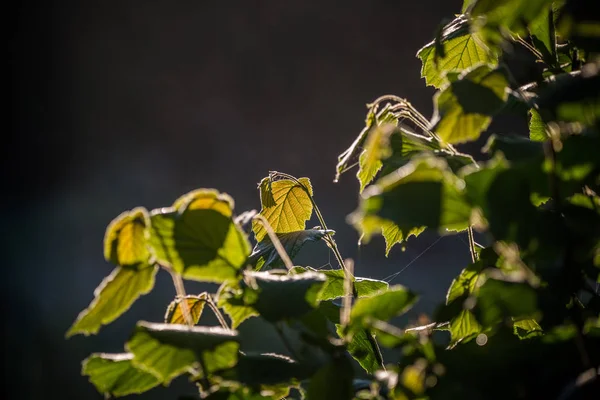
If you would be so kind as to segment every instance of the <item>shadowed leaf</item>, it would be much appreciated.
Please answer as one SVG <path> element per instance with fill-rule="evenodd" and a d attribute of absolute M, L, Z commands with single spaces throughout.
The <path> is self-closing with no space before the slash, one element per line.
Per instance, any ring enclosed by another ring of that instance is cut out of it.
<path fill-rule="evenodd" d="M 372 374 L 381 367 L 380 366 L 371 344 L 366 335 L 371 334 L 366 330 L 364 329 L 354 332 L 350 341 L 347 345 L 347 350 L 351 355 L 367 373 Z M 343 337 L 343 329 L 342 325 L 336 324 L 336 331 L 339 337 Z"/>
<path fill-rule="evenodd" d="M 356 301 L 350 313 L 351 325 L 355 327 L 368 325 L 368 320 L 378 320 L 387 321 L 392 318 L 400 315 L 410 309 L 417 299 L 416 295 L 403 286 L 399 285 L 393 285 L 388 290 L 370 297 L 360 298 Z"/>

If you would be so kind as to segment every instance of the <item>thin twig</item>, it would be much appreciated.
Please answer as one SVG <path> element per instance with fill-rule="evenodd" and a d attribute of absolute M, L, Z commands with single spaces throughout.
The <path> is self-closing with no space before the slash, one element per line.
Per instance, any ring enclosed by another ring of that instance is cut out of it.
<path fill-rule="evenodd" d="M 347 326 L 350 320 L 350 313 L 352 305 L 353 293 L 353 279 L 354 263 L 352 259 L 347 259 L 345 261 L 345 265 L 344 272 L 345 270 L 344 283 L 344 296 L 342 300 L 342 306 L 340 310 L 340 322 L 343 326 Z"/>
<path fill-rule="evenodd" d="M 469 248 L 473 264 L 477 261 L 477 254 L 475 248 L 475 243 L 474 238 L 473 229 L 470 225 L 467 229 L 469 244 Z"/>
<path fill-rule="evenodd" d="M 267 232 L 271 241 L 287 269 L 291 270 L 294 266 L 289 256 L 285 250 L 279 239 L 269 223 L 265 217 L 260 214 L 258 214 L 253 217 L 254 220 L 258 220 L 263 226 Z"/>
<path fill-rule="evenodd" d="M 222 314 L 215 303 L 210 293 L 207 297 L 207 303 L 213 312 L 222 327 L 227 330 L 231 330 Z"/>
<path fill-rule="evenodd" d="M 164 268 L 169 272 L 171 276 L 176 290 L 177 296 L 180 300 L 180 305 L 184 319 L 189 327 L 192 327 L 194 324 L 191 315 L 189 307 L 186 301 L 186 294 L 183 281 L 181 275 L 174 271 L 170 268 Z"/>

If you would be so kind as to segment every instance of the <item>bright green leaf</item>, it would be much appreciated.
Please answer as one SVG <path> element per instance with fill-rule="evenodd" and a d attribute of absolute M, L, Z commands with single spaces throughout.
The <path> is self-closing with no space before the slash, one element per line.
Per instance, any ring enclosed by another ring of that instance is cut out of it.
<path fill-rule="evenodd" d="M 344 271 L 340 269 L 334 270 L 314 270 L 310 268 L 294 267 L 293 273 L 297 273 L 304 272 L 308 270 L 320 273 L 326 275 L 326 280 L 317 298 L 320 301 L 331 300 L 343 297 L 344 295 L 344 282 L 345 276 Z M 358 297 L 369 297 L 386 290 L 389 286 L 387 282 L 367 278 L 355 277 L 354 280 L 354 287 Z"/>
<path fill-rule="evenodd" d="M 178 324 L 186 324 L 187 322 L 184 316 L 182 301 L 186 302 L 192 320 L 194 324 L 197 324 L 201 316 L 206 303 L 208 294 L 206 292 L 197 296 L 189 295 L 183 299 L 179 298 L 176 299 L 170 303 L 165 314 L 165 323 Z"/>
<path fill-rule="evenodd" d="M 138 297 L 151 291 L 154 285 L 155 276 L 159 267 L 146 265 L 145 267 L 138 266 L 137 268 L 119 267 L 115 268 L 111 274 L 104 279 L 94 292 L 95 297 L 91 304 L 84 310 L 79 315 L 77 319 L 67 333 L 67 337 L 80 333 L 85 335 L 96 334 L 99 330 L 101 325 L 105 325 L 113 321 L 126 311 Z"/>
<path fill-rule="evenodd" d="M 256 293 L 254 292 L 250 292 L 241 288 L 237 282 L 233 283 L 224 283 L 219 290 L 218 295 L 217 305 L 224 310 L 226 314 L 230 317 L 232 328 L 236 328 L 247 319 L 260 314 L 250 305 L 255 301 Z M 252 296 L 252 300 L 246 298 Z"/>
<path fill-rule="evenodd" d="M 104 239 L 104 256 L 106 260 L 120 266 L 131 266 L 142 263 L 146 263 L 150 256 L 147 245 L 147 229 L 149 218 L 146 209 L 139 207 L 130 211 L 124 212 L 112 221 L 107 227 Z"/>
<path fill-rule="evenodd" d="M 527 339 L 543 335 L 543 330 L 535 319 L 523 319 L 514 322 L 513 326 L 514 332 L 520 339 Z"/>
<path fill-rule="evenodd" d="M 459 298 L 472 293 L 479 277 L 483 264 L 478 262 L 470 265 L 466 268 L 462 270 L 458 277 L 453 279 L 446 296 L 446 303 L 447 305 Z"/>
<path fill-rule="evenodd" d="M 364 149 L 359 158 L 359 169 L 357 174 L 360 184 L 360 193 L 373 180 L 383 165 L 382 160 L 386 158 L 390 155 L 390 151 L 388 143 L 389 138 L 395 127 L 393 124 L 386 124 L 384 125 L 375 125 L 369 130 Z"/>
<path fill-rule="evenodd" d="M 462 72 L 480 63 L 491 64 L 497 64 L 498 58 L 484 43 L 477 32 L 472 32 L 468 18 L 462 14 L 444 27 L 439 42 L 439 46 L 443 46 L 443 55 L 437 50 L 435 40 L 429 43 L 419 50 L 417 55 L 422 61 L 421 77 L 425 78 L 427 85 L 432 85 L 439 89 L 446 85 L 448 81 L 446 74 Z"/>
<path fill-rule="evenodd" d="M 151 230 L 150 243 L 159 262 L 170 267 L 187 279 L 214 282 L 222 282 L 236 277 L 250 252 L 250 246 L 245 235 L 232 220 L 233 201 L 228 195 L 212 190 L 201 189 L 184 196 L 176 202 L 179 208 L 166 208 L 154 210 L 151 214 Z"/>
<path fill-rule="evenodd" d="M 119 397 L 131 394 L 140 394 L 158 385 L 161 382 L 153 375 L 136 368 L 132 364 L 133 354 L 129 353 L 117 354 L 94 353 L 82 362 L 82 375 L 89 376 L 90 382 L 96 387 L 99 392 L 112 397 Z"/>
<path fill-rule="evenodd" d="M 304 230 L 306 221 L 310 219 L 312 214 L 313 206 L 311 199 L 312 193 L 312 187 L 309 178 L 298 178 L 299 183 L 289 179 L 282 179 L 271 182 L 271 188 L 270 192 L 272 197 L 262 199 L 262 208 L 260 214 L 264 216 L 276 233 L 285 233 Z M 255 220 L 253 223 L 253 229 L 257 242 L 261 242 L 267 233 L 265 229 L 260 222 Z M 270 204 L 274 201 L 274 205 Z"/>
<path fill-rule="evenodd" d="M 548 138 L 546 131 L 545 123 L 544 122 L 538 111 L 532 108 L 529 112 L 529 136 L 532 141 L 543 142 L 547 140 Z"/>
<path fill-rule="evenodd" d="M 289 257 L 293 260 L 305 243 L 317 241 L 321 239 L 328 234 L 333 234 L 334 230 L 311 229 L 285 233 L 278 233 L 276 234 Z M 254 247 L 253 251 L 248 260 L 248 263 L 254 266 L 258 270 L 269 267 L 274 268 L 283 266 L 283 262 L 280 257 L 269 236 L 267 236 Z"/>
<path fill-rule="evenodd" d="M 472 313 L 468 310 L 462 310 L 459 315 L 452 319 L 449 326 L 449 330 L 451 335 L 451 343 L 449 347 L 452 347 L 458 343 L 464 341 L 471 339 L 477 335 L 481 331 L 481 327 Z"/>
<path fill-rule="evenodd" d="M 367 373 L 372 374 L 381 367 L 380 366 L 371 344 L 366 335 L 371 334 L 365 329 L 359 330 L 353 333 L 350 341 L 347 345 L 347 350 L 354 359 L 364 368 Z M 336 323 L 336 331 L 338 336 L 343 337 L 343 326 Z"/>
<path fill-rule="evenodd" d="M 453 144 L 476 140 L 482 132 L 486 130 L 491 121 L 491 116 L 501 109 L 508 97 L 507 91 L 508 83 L 504 74 L 499 69 L 494 69 L 489 65 L 479 65 L 461 73 L 457 80 L 453 82 L 434 96 L 434 113 L 431 124 L 442 141 Z"/>
<path fill-rule="evenodd" d="M 232 367 L 236 364 L 239 347 L 237 333 L 218 327 L 190 327 L 183 325 L 149 323 L 143 321 L 138 323 L 135 332 L 125 346 L 134 356 L 133 362 L 136 367 L 148 372 L 159 378 L 161 382 L 168 383 L 174 378 L 186 372 L 193 373 L 201 362 L 205 374 Z"/>
<path fill-rule="evenodd" d="M 354 326 L 368 325 L 368 320 L 378 320 L 387 321 L 392 318 L 400 315 L 410 309 L 417 299 L 416 295 L 403 286 L 399 285 L 393 285 L 388 290 L 372 296 L 357 299 L 350 313 L 351 324 Z"/>

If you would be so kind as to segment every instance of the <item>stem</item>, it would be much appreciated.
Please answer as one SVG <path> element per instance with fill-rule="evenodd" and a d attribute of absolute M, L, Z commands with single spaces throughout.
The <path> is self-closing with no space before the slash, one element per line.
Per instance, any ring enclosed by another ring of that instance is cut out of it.
<path fill-rule="evenodd" d="M 262 224 L 270 238 L 276 250 L 283 261 L 288 271 L 292 269 L 294 265 L 293 264 L 289 256 L 285 250 L 276 234 L 265 217 L 260 214 L 258 214 L 253 217 L 253 219 L 257 220 Z"/>
<path fill-rule="evenodd" d="M 469 247 L 471 255 L 472 261 L 474 264 L 477 260 L 477 255 L 475 249 L 475 244 L 473 230 L 471 226 L 469 226 L 467 230 L 469 243 Z"/>
<path fill-rule="evenodd" d="M 171 276 L 176 290 L 177 296 L 180 300 L 180 306 L 182 310 L 182 313 L 187 324 L 191 328 L 194 324 L 191 315 L 190 310 L 186 301 L 186 294 L 183 281 L 181 275 L 177 273 L 170 268 L 164 268 L 168 270 Z"/>
<path fill-rule="evenodd" d="M 222 314 L 215 303 L 211 295 L 207 295 L 207 303 L 213 312 L 222 327 L 227 330 L 231 330 Z"/>

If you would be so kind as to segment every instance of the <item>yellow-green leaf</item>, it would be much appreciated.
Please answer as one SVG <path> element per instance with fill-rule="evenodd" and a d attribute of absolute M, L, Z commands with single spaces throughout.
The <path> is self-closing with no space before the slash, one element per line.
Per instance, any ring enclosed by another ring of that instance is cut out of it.
<path fill-rule="evenodd" d="M 360 192 L 374 179 L 378 172 L 383 167 L 382 159 L 387 158 L 391 152 L 389 145 L 389 136 L 396 126 L 392 124 L 387 124 L 381 125 L 375 124 L 369 131 L 365 144 L 365 147 L 359 158 L 359 169 L 357 174 L 360 184 Z"/>
<path fill-rule="evenodd" d="M 102 325 L 105 325 L 113 321 L 126 311 L 138 297 L 151 291 L 154 285 L 155 275 L 159 267 L 146 265 L 141 268 L 116 267 L 108 277 L 106 277 L 94 292 L 95 297 L 91 304 L 84 310 L 79 315 L 77 319 L 67 333 L 67 337 L 80 333 L 88 335 L 97 333 Z"/>
<path fill-rule="evenodd" d="M 516 335 L 521 339 L 528 339 L 534 337 L 543 335 L 543 330 L 539 324 L 535 319 L 523 319 L 514 322 L 513 326 L 513 330 Z"/>
<path fill-rule="evenodd" d="M 452 319 L 449 326 L 449 330 L 451 335 L 451 343 L 449 347 L 453 347 L 460 342 L 471 339 L 477 335 L 481 331 L 481 327 L 472 312 L 468 310 L 462 310 L 459 315 Z"/>
<path fill-rule="evenodd" d="M 264 197 L 260 214 L 264 216 L 276 233 L 284 233 L 304 230 L 306 221 L 310 219 L 313 211 L 313 205 L 311 199 L 312 193 L 312 187 L 309 178 L 298 178 L 299 183 L 289 179 L 276 180 L 271 183 L 271 189 L 272 199 L 275 204 L 270 206 L 271 198 L 267 203 Z M 266 236 L 266 230 L 261 223 L 255 220 L 253 223 L 253 230 L 258 243 Z"/>
<path fill-rule="evenodd" d="M 419 50 L 417 55 L 422 62 L 421 76 L 426 79 L 426 84 L 440 89 L 449 82 L 446 75 L 450 73 L 459 73 L 480 63 L 497 64 L 498 56 L 486 46 L 477 32 L 472 32 L 468 18 L 462 14 L 444 27 L 437 46 L 435 40 L 429 43 Z M 443 50 L 440 55 L 441 46 Z"/>
<path fill-rule="evenodd" d="M 107 227 L 104 239 L 104 256 L 106 260 L 117 265 L 128 266 L 146 262 L 149 257 L 149 253 L 147 245 L 147 228 L 149 219 L 147 209 L 139 207 L 130 211 L 126 211 L 113 220 Z"/>
<path fill-rule="evenodd" d="M 119 397 L 131 394 L 140 394 L 158 385 L 160 382 L 155 376 L 151 374 L 136 368 L 132 364 L 133 354 L 129 353 L 115 354 L 105 354 L 98 353 L 93 354 L 82 362 L 82 375 L 86 375 L 99 392 L 104 394 L 108 397 Z"/>
<path fill-rule="evenodd" d="M 170 303 L 165 314 L 165 323 L 178 324 L 186 324 L 187 322 L 183 313 L 182 303 L 184 300 L 187 305 L 192 320 L 194 324 L 197 324 L 201 316 L 206 303 L 208 294 L 205 292 L 197 296 L 189 295 L 183 299 L 179 298 Z"/>
<path fill-rule="evenodd" d="M 509 96 L 506 90 L 508 83 L 504 74 L 490 65 L 480 65 L 464 72 L 456 80 L 435 95 L 434 100 L 435 109 L 431 124 L 434 126 L 434 130 L 443 142 L 454 144 L 475 140 L 486 130 L 491 121 L 491 117 L 503 106 Z"/>
<path fill-rule="evenodd" d="M 529 110 L 529 118 L 530 116 L 529 122 L 530 140 L 538 142 L 542 142 L 547 140 L 548 138 L 546 131 L 545 125 L 541 116 L 538 111 L 533 108 Z"/>

